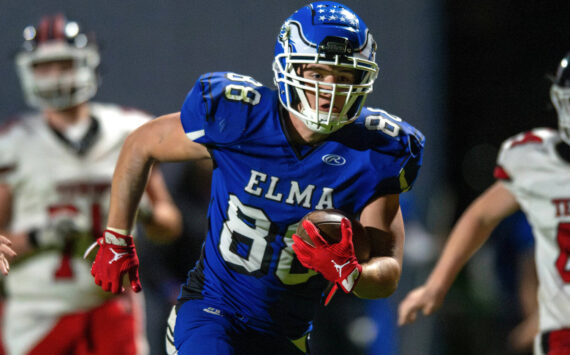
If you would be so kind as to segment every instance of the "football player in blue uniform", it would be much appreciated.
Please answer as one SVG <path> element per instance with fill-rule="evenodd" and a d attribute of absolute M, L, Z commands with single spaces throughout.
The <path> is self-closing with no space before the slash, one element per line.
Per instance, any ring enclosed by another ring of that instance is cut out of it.
<path fill-rule="evenodd" d="M 395 291 L 400 277 L 404 239 L 404 228 L 399 203 L 399 194 L 410 189 L 421 164 L 424 139 L 421 133 L 403 120 L 382 110 L 363 107 L 366 97 L 371 91 L 378 69 L 375 59 L 376 43 L 362 19 L 346 6 L 334 2 L 323 1 L 307 4 L 286 20 L 278 36 L 273 67 L 278 91 L 270 89 L 248 76 L 227 72 L 208 73 L 201 76 L 188 94 L 180 112 L 165 115 L 140 128 L 126 140 L 115 172 L 108 228 L 98 242 L 100 247 L 92 271 L 96 283 L 106 291 L 121 292 L 123 275 L 129 274 L 132 289 L 139 290 L 138 259 L 129 233 L 139 199 L 153 162 L 213 159 L 214 165 L 208 220 L 208 232 L 199 261 L 189 273 L 169 320 L 168 338 L 173 352 L 184 354 L 291 354 L 307 352 L 305 341 L 312 326 L 311 319 L 329 281 L 363 298 L 387 297 Z M 301 218 L 311 210 L 335 208 L 359 220 L 366 228 L 372 243 L 372 258 L 360 264 L 356 259 L 350 237 L 350 225 L 343 222 L 344 241 L 335 248 L 321 242 L 314 248 L 301 244 L 294 246 L 304 255 L 301 259 L 293 250 L 293 234 Z"/>

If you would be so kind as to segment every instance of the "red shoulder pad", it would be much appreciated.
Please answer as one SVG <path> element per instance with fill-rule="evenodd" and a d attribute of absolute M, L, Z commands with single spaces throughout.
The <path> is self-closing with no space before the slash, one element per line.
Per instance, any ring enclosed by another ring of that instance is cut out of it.
<path fill-rule="evenodd" d="M 531 131 L 527 131 L 520 139 L 515 140 L 511 143 L 510 148 L 512 148 L 519 145 L 522 145 L 530 143 L 542 143 L 543 139 L 540 137 L 536 135 Z"/>

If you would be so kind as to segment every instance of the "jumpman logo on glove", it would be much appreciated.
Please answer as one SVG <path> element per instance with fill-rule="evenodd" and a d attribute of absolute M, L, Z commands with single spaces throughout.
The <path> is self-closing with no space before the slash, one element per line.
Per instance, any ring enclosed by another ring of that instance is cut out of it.
<path fill-rule="evenodd" d="M 302 225 L 314 244 L 314 246 L 309 244 L 295 234 L 292 237 L 294 242 L 292 247 L 298 259 L 303 266 L 318 272 L 326 279 L 334 284 L 325 300 L 326 306 L 340 285 L 345 294 L 351 292 L 354 288 L 359 278 L 362 271 L 362 267 L 359 263 L 355 255 L 354 246 L 352 240 L 352 226 L 350 222 L 347 218 L 343 218 L 341 222 L 341 240 L 336 243 L 329 243 L 321 236 L 317 227 L 310 220 L 304 220 Z M 332 262 L 334 267 L 330 267 Z"/>
<path fill-rule="evenodd" d="M 347 262 L 341 265 L 338 264 L 334 261 L 336 260 L 331 259 L 331 261 L 334 265 L 335 269 L 338 271 L 339 277 L 342 277 L 342 269 L 347 265 L 351 263 L 351 261 L 347 261 Z"/>
<path fill-rule="evenodd" d="M 113 264 L 112 263 L 119 260 L 124 256 L 128 254 L 127 252 L 121 252 L 123 253 L 117 252 L 111 248 L 108 249 L 114 254 L 114 256 L 109 262 L 109 264 Z"/>

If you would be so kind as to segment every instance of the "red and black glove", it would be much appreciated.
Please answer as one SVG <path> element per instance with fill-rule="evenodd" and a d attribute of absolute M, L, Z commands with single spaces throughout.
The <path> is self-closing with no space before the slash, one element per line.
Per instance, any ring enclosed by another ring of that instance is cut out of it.
<path fill-rule="evenodd" d="M 134 244 L 132 235 L 124 235 L 106 229 L 103 234 L 85 253 L 84 258 L 90 253 L 92 249 L 98 245 L 99 249 L 91 269 L 91 273 L 94 277 L 96 284 L 102 287 L 103 291 L 109 291 L 115 294 L 124 293 L 123 282 L 123 276 L 128 273 L 131 287 L 133 291 L 138 292 L 142 289 L 139 279 L 139 273 L 138 271 L 139 261 Z"/>
<path fill-rule="evenodd" d="M 352 229 L 350 221 L 344 217 L 341 222 L 341 227 L 342 239 L 337 243 L 328 243 L 320 234 L 316 226 L 311 222 L 307 220 L 303 220 L 303 226 L 314 245 L 313 247 L 295 234 L 293 236 L 293 249 L 296 254 L 299 261 L 306 267 L 320 273 L 328 280 L 335 283 L 326 298 L 325 305 L 329 303 L 339 285 L 345 293 L 351 292 L 354 288 L 359 278 L 362 271 L 362 267 L 357 260 L 352 239 Z"/>

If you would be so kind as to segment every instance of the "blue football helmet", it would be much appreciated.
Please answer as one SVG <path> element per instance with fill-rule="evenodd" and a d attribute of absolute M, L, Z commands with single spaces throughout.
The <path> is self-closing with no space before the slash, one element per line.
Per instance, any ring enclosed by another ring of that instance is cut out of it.
<path fill-rule="evenodd" d="M 367 27 L 357 14 L 347 7 L 339 3 L 327 1 L 319 1 L 308 4 L 289 17 L 282 26 L 276 43 L 273 67 L 275 84 L 278 86 L 280 102 L 285 108 L 303 121 L 308 128 L 318 133 L 332 133 L 357 118 L 364 104 L 366 97 L 372 90 L 379 69 L 375 61 L 376 44 Z M 304 78 L 298 72 L 300 64 L 323 64 L 354 69 L 356 74 L 355 83 L 340 83 L 330 84 Z M 305 92 L 312 92 L 316 98 L 313 107 L 320 108 L 318 100 L 321 95 L 328 95 L 333 103 L 336 96 L 345 97 L 344 105 L 340 112 L 333 112 L 333 105 L 326 111 L 312 109 Z"/>
<path fill-rule="evenodd" d="M 27 26 L 23 32 L 24 41 L 22 48 L 16 56 L 15 61 L 18 74 L 27 104 L 32 107 L 39 109 L 51 108 L 60 110 L 86 102 L 96 94 L 98 86 L 98 76 L 97 69 L 100 62 L 100 57 L 97 45 L 87 34 L 82 33 L 78 23 L 73 21 L 68 21 L 63 14 L 44 16 L 37 26 Z M 73 64 L 71 69 L 57 75 L 37 76 L 34 69 L 40 62 L 69 61 Z"/>
<path fill-rule="evenodd" d="M 552 102 L 558 113 L 558 126 L 561 138 L 564 142 L 570 145 L 570 52 L 568 52 L 564 58 L 560 61 L 550 92 Z"/>

